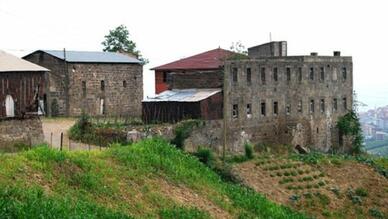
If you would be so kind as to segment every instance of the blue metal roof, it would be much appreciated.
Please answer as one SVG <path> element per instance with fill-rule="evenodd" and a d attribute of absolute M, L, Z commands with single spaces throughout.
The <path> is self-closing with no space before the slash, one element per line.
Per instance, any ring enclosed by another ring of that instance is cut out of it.
<path fill-rule="evenodd" d="M 142 102 L 196 102 L 209 98 L 209 97 L 221 92 L 221 89 L 175 89 L 171 90 L 167 90 L 153 97 L 148 97 Z"/>
<path fill-rule="evenodd" d="M 130 56 L 118 53 L 112 52 L 108 52 L 86 51 L 66 51 L 66 61 L 71 62 L 75 62 L 98 63 L 129 63 L 140 64 L 143 63 L 139 60 Z M 62 50 L 40 50 L 58 58 L 64 60 L 64 51 Z"/>

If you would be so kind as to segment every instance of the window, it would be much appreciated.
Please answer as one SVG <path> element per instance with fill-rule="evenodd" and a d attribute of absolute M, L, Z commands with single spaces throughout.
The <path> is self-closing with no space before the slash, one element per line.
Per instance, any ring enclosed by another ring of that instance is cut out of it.
<path fill-rule="evenodd" d="M 301 82 L 302 80 L 302 70 L 301 66 L 298 70 L 298 81 Z"/>
<path fill-rule="evenodd" d="M 346 112 L 347 108 L 347 99 L 345 96 L 343 99 L 343 108 Z"/>
<path fill-rule="evenodd" d="M 266 77 L 265 68 L 261 68 L 261 78 L 262 84 L 265 84 L 266 80 Z"/>
<path fill-rule="evenodd" d="M 261 104 L 261 114 L 262 116 L 266 116 L 266 104 L 267 103 L 263 102 Z"/>
<path fill-rule="evenodd" d="M 166 72 L 161 73 L 164 75 L 162 75 L 163 77 L 162 81 L 163 79 L 163 83 L 166 83 L 167 81 L 167 74 L 169 73 Z"/>
<path fill-rule="evenodd" d="M 238 73 L 237 75 L 238 71 L 237 68 L 233 68 L 232 71 L 232 78 L 233 82 L 237 82 L 238 80 Z"/>
<path fill-rule="evenodd" d="M 247 68 L 246 71 L 247 83 L 250 84 L 251 84 L 251 68 Z"/>
<path fill-rule="evenodd" d="M 347 70 L 344 66 L 344 68 L 342 68 L 342 77 L 343 81 L 346 81 L 347 77 Z"/>
<path fill-rule="evenodd" d="M 251 118 L 252 116 L 252 108 L 251 104 L 247 104 L 246 109 L 247 118 Z"/>
<path fill-rule="evenodd" d="M 325 72 L 324 67 L 321 67 L 320 70 L 320 80 L 323 82 L 325 79 Z"/>
<path fill-rule="evenodd" d="M 320 101 L 320 109 L 321 113 L 324 113 L 325 111 L 325 101 L 326 100 L 322 99 Z"/>
<path fill-rule="evenodd" d="M 278 102 L 276 101 L 274 102 L 273 103 L 273 111 L 274 115 L 278 115 Z"/>
<path fill-rule="evenodd" d="M 126 88 L 127 86 L 127 84 L 125 80 L 123 82 L 123 87 Z"/>
<path fill-rule="evenodd" d="M 310 71 L 309 76 L 310 80 L 314 80 L 314 68 L 310 68 Z"/>
<path fill-rule="evenodd" d="M 286 115 L 290 115 L 291 113 L 291 106 L 292 105 L 288 104 L 286 106 Z"/>
<path fill-rule="evenodd" d="M 314 113 L 314 109 L 315 111 L 314 107 L 315 108 L 314 104 L 315 106 L 314 100 L 310 100 L 310 113 Z"/>
<path fill-rule="evenodd" d="M 302 100 L 299 100 L 298 103 L 298 109 L 297 109 L 299 113 L 302 113 L 303 111 L 303 104 Z"/>
<path fill-rule="evenodd" d="M 333 112 L 337 111 L 338 109 L 338 103 L 337 98 L 334 98 L 333 101 Z"/>
<path fill-rule="evenodd" d="M 85 97 L 86 97 L 86 91 L 87 93 L 86 88 L 86 81 L 82 81 L 82 96 Z"/>
<path fill-rule="evenodd" d="M 291 69 L 290 68 L 286 68 L 286 79 L 288 82 L 291 81 Z"/>
<path fill-rule="evenodd" d="M 274 68 L 273 71 L 273 78 L 276 83 L 278 80 L 278 68 Z"/>
<path fill-rule="evenodd" d="M 232 118 L 238 118 L 238 104 L 233 104 L 232 113 Z"/>
<path fill-rule="evenodd" d="M 100 87 L 101 91 L 105 91 L 105 84 L 104 80 L 101 80 L 100 85 Z"/>

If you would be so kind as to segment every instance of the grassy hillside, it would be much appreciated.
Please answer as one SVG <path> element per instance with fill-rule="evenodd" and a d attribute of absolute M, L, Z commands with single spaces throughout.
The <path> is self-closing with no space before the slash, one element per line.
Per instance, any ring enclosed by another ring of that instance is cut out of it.
<path fill-rule="evenodd" d="M 218 175 L 201 163 L 195 158 L 176 149 L 163 140 L 151 139 L 129 146 L 116 146 L 104 151 L 80 152 L 61 152 L 43 147 L 39 147 L 32 150 L 10 155 L 0 154 L 0 218 L 153 218 L 305 218 L 305 216 L 286 207 L 273 203 L 254 191 L 240 186 L 222 181 Z"/>

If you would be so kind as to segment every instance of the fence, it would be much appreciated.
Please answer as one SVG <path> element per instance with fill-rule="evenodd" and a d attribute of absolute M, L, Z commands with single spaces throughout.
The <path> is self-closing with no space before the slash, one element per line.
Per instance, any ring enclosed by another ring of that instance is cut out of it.
<path fill-rule="evenodd" d="M 54 148 L 62 151 L 63 150 L 73 151 L 80 150 L 102 150 L 106 149 L 106 147 L 83 143 L 81 142 L 77 142 L 70 139 L 67 135 L 62 132 L 58 133 L 55 133 L 51 132 L 50 135 L 48 144 L 50 148 Z"/>

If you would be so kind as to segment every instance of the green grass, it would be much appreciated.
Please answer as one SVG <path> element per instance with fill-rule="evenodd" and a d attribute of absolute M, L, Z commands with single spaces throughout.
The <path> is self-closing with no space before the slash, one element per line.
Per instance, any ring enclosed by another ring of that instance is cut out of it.
<path fill-rule="evenodd" d="M 160 182 L 164 181 L 173 186 L 177 186 L 189 189 L 200 197 L 209 201 L 235 218 L 305 218 L 307 217 L 288 208 L 271 202 L 263 196 L 245 187 L 222 180 L 217 174 L 202 163 L 195 157 L 177 149 L 162 139 L 150 139 L 128 146 L 115 145 L 111 148 L 104 151 L 66 152 L 55 151 L 46 147 L 40 147 L 14 155 L 0 155 L 0 218 L 71 218 L 210 218 L 212 213 L 200 208 L 194 203 L 188 206 L 179 203 L 161 188 Z"/>

